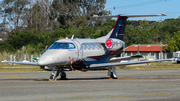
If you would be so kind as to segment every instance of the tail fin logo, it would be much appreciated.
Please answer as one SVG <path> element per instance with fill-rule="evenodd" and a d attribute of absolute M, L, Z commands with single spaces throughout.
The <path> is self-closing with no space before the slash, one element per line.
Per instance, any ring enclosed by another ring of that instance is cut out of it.
<path fill-rule="evenodd" d="M 105 43 L 106 47 L 111 48 L 112 46 L 112 42 L 109 38 L 108 41 L 107 39 Z"/>

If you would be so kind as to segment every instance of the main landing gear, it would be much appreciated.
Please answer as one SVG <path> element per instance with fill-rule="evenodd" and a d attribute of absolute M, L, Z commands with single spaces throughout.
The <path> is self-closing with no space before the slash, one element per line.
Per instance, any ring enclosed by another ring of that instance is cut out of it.
<path fill-rule="evenodd" d="M 110 77 L 110 78 L 115 79 L 117 79 L 116 68 L 114 67 L 109 67 L 108 74 Z"/>
<path fill-rule="evenodd" d="M 68 79 L 66 77 L 66 73 L 65 73 L 63 68 L 62 67 L 58 67 L 58 69 L 55 75 L 54 70 L 53 68 L 51 75 L 50 73 L 50 79 L 51 79 L 55 80 L 57 76 L 59 76 L 60 73 L 61 79 L 65 80 L 63 79 Z"/>

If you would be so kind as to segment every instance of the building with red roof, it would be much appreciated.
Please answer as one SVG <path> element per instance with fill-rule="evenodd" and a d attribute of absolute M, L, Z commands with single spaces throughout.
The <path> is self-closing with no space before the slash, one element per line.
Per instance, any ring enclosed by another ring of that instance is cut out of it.
<path fill-rule="evenodd" d="M 171 58 L 173 57 L 173 53 L 167 52 L 164 51 L 162 47 L 165 47 L 165 45 L 133 45 L 129 46 L 124 49 L 125 53 L 125 56 L 128 56 L 138 54 L 145 55 L 150 59 L 160 59 Z M 139 54 L 138 52 L 139 49 Z"/>
<path fill-rule="evenodd" d="M 125 47 L 125 52 L 138 52 L 138 46 L 139 46 L 139 52 L 161 52 L 161 49 L 163 52 L 163 48 L 162 50 L 161 45 L 132 45 L 130 47 L 129 45 L 126 49 Z"/>

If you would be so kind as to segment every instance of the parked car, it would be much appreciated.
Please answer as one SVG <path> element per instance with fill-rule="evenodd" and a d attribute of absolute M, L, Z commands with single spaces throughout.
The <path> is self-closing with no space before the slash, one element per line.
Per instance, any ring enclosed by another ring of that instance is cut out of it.
<path fill-rule="evenodd" d="M 180 56 L 180 51 L 177 51 L 175 52 L 174 61 L 178 61 L 177 60 Z"/>
<path fill-rule="evenodd" d="M 177 62 L 179 65 L 180 61 L 180 57 L 178 57 Z"/>

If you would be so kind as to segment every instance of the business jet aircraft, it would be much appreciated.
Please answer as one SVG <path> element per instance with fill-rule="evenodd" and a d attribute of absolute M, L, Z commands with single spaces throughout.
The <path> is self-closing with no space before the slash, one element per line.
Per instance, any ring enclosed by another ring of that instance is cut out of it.
<path fill-rule="evenodd" d="M 42 55 L 37 62 L 33 62 L 7 61 L 3 61 L 1 62 L 10 63 L 22 64 L 31 65 L 38 65 L 42 69 L 48 70 L 52 70 L 52 72 L 50 76 L 50 79 L 55 79 L 60 73 L 61 79 L 65 79 L 66 77 L 66 73 L 64 72 L 64 68 L 69 68 L 73 70 L 79 70 L 86 71 L 90 69 L 109 67 L 108 74 L 111 78 L 117 79 L 116 69 L 115 66 L 123 66 L 135 64 L 140 64 L 153 62 L 162 61 L 169 61 L 170 59 L 153 60 L 149 61 L 144 61 L 124 62 L 120 62 L 121 60 L 125 60 L 130 59 L 143 57 L 140 55 L 136 55 L 123 57 L 113 58 L 116 55 L 121 53 L 125 44 L 124 40 L 123 42 L 123 37 L 127 18 L 132 17 L 138 17 L 159 16 L 166 16 L 166 15 L 162 13 L 163 14 L 153 15 L 127 15 L 107 16 L 99 16 L 95 15 L 92 17 L 117 17 L 117 20 L 115 24 L 113 29 L 105 36 L 95 39 L 75 39 L 74 40 L 73 35 L 71 39 L 62 39 L 58 40 L 51 45 L 48 50 L 45 51 Z M 56 75 L 54 69 L 58 69 L 56 73 Z"/>

